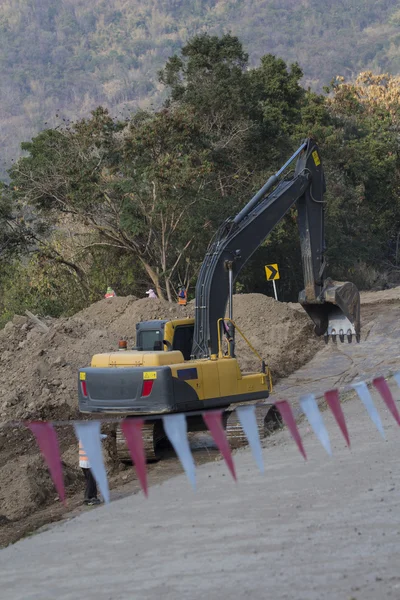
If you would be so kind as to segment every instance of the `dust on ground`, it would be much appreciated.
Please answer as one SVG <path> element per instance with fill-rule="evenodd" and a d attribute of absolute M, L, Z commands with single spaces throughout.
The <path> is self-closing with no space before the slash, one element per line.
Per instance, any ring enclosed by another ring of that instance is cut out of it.
<path fill-rule="evenodd" d="M 136 323 L 143 320 L 190 317 L 194 315 L 194 302 L 182 307 L 164 301 L 130 296 L 101 300 L 70 318 L 44 320 L 49 330 L 45 334 L 25 317 L 17 316 L 0 331 L 0 383 L 2 391 L 0 402 L 0 422 L 35 419 L 67 420 L 80 417 L 77 406 L 76 380 L 79 368 L 89 365 L 92 354 L 116 350 L 120 337 L 128 338 L 128 348 L 135 344 Z M 30 432 L 21 428 L 0 427 L 0 546 L 5 545 L 47 522 L 62 518 L 66 511 L 59 503 L 46 469 Z M 259 294 L 244 294 L 234 296 L 234 317 L 239 327 L 270 367 L 275 381 L 288 376 L 311 359 L 324 344 L 313 335 L 313 326 L 306 315 L 295 307 Z M 83 479 L 77 463 L 77 444 L 71 426 L 57 429 L 62 457 L 69 508 L 75 510 L 82 501 Z M 131 491 L 138 488 L 133 469 L 114 463 L 111 452 L 105 456 L 111 488 L 117 490 L 129 482 Z M 241 367 L 244 371 L 259 369 L 259 361 L 245 343 L 237 335 L 237 352 Z M 180 471 L 180 467 L 173 456 L 168 468 L 164 461 L 150 467 L 150 482 L 158 482 Z M 196 460 L 203 462 L 214 456 L 212 451 L 199 449 Z"/>

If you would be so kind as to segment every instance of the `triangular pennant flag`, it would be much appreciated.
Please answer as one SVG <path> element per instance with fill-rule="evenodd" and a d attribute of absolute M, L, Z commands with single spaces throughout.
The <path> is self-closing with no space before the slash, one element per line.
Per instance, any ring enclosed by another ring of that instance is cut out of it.
<path fill-rule="evenodd" d="M 163 422 L 164 430 L 176 453 L 194 490 L 196 488 L 195 467 L 194 461 L 190 449 L 187 437 L 187 426 L 185 414 L 171 414 L 163 417 Z"/>
<path fill-rule="evenodd" d="M 236 409 L 237 414 L 242 427 L 250 446 L 254 458 L 261 472 L 264 473 L 264 466 L 263 462 L 262 451 L 255 412 L 256 408 L 253 404 L 246 406 L 241 406 Z"/>
<path fill-rule="evenodd" d="M 143 421 L 142 419 L 124 419 L 121 424 L 121 429 L 123 433 L 134 464 L 138 479 L 147 498 L 148 496 L 146 462 L 145 454 L 142 435 Z"/>
<path fill-rule="evenodd" d="M 31 431 L 35 437 L 39 447 L 48 467 L 50 474 L 60 498 L 64 505 L 66 504 L 65 496 L 65 492 L 61 462 L 59 447 L 56 433 L 51 423 L 43 422 L 30 422 L 25 424 Z"/>
<path fill-rule="evenodd" d="M 396 405 L 390 389 L 384 377 L 378 377 L 373 380 L 373 384 L 379 392 L 391 413 L 395 419 L 400 426 L 400 416 Z"/>
<path fill-rule="evenodd" d="M 90 468 L 97 483 L 106 504 L 110 502 L 108 482 L 102 454 L 100 431 L 101 423 L 98 421 L 89 421 L 87 422 L 74 423 L 74 427 L 76 436 L 81 443 L 89 461 Z"/>
<path fill-rule="evenodd" d="M 334 416 L 339 426 L 346 441 L 348 447 L 350 447 L 350 443 L 349 436 L 347 428 L 343 411 L 341 406 L 338 389 L 327 391 L 324 395 L 326 401 Z"/>
<path fill-rule="evenodd" d="M 396 382 L 399 387 L 400 387 L 400 372 L 396 373 L 395 372 L 394 377 Z"/>
<path fill-rule="evenodd" d="M 222 422 L 222 409 L 217 411 L 213 411 L 207 412 L 202 415 L 205 422 L 230 471 L 235 481 L 237 480 L 233 461 L 229 445 Z"/>
<path fill-rule="evenodd" d="M 325 426 L 317 403 L 314 394 L 307 394 L 299 398 L 300 405 L 303 412 L 306 416 L 309 422 L 311 427 L 325 449 L 327 453 L 331 456 L 332 454 L 328 432 Z"/>
<path fill-rule="evenodd" d="M 365 382 L 358 382 L 351 385 L 356 391 L 359 397 L 363 403 L 371 419 L 377 428 L 383 439 L 385 439 L 385 436 L 380 417 L 375 406 L 372 398 L 367 386 Z"/>
<path fill-rule="evenodd" d="M 282 417 L 283 422 L 288 428 L 291 434 L 297 445 L 300 452 L 306 461 L 307 459 L 306 454 L 303 445 L 291 407 L 288 401 L 285 400 L 275 401 L 275 406 L 279 411 Z"/>

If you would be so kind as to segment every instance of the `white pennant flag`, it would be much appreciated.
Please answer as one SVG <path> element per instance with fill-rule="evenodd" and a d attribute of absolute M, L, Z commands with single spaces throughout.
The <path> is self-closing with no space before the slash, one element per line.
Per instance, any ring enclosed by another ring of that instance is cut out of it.
<path fill-rule="evenodd" d="M 358 382 L 351 385 L 356 391 L 359 397 L 363 403 L 371 419 L 377 428 L 383 439 L 385 439 L 385 435 L 379 414 L 375 406 L 371 395 L 365 382 Z"/>
<path fill-rule="evenodd" d="M 101 436 L 100 431 L 101 423 L 98 421 L 89 421 L 87 422 L 74 423 L 74 427 L 76 436 L 83 446 L 84 451 L 88 458 L 91 470 L 106 504 L 110 502 L 108 482 L 102 454 Z"/>
<path fill-rule="evenodd" d="M 396 382 L 399 387 L 400 387 L 400 372 L 396 373 L 395 372 L 394 377 Z"/>
<path fill-rule="evenodd" d="M 332 454 L 328 432 L 325 426 L 315 398 L 314 394 L 307 394 L 300 397 L 300 402 L 301 408 L 308 420 L 312 429 L 329 455 L 332 456 Z"/>
<path fill-rule="evenodd" d="M 171 414 L 163 417 L 163 423 L 165 432 L 175 451 L 182 465 L 194 490 L 196 488 L 195 469 L 195 464 L 190 449 L 187 437 L 187 425 L 185 415 L 181 414 Z"/>
<path fill-rule="evenodd" d="M 264 473 L 264 468 L 261 445 L 255 411 L 256 407 L 252 404 L 247 406 L 241 406 L 236 409 L 237 414 L 242 427 L 250 446 L 252 453 L 261 473 Z"/>

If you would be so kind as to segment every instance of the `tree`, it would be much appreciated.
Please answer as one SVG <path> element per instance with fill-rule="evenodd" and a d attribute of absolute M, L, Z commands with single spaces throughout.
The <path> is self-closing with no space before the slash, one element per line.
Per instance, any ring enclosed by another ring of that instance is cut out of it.
<path fill-rule="evenodd" d="M 24 217 L 21 211 L 16 208 L 13 204 L 11 191 L 8 186 L 0 182 L 0 261 L 8 260 L 25 249 L 32 239 L 33 232 L 26 225 Z"/>
<path fill-rule="evenodd" d="M 191 105 L 206 121 L 206 126 L 210 129 L 218 131 L 230 122 L 236 122 L 241 115 L 246 113 L 246 71 L 248 64 L 248 57 L 237 37 L 227 34 L 220 37 L 204 34 L 193 37 L 182 49 L 180 55 L 171 57 L 159 74 L 160 81 L 169 88 L 169 97 L 167 101 L 167 106 L 174 102 Z"/>
<path fill-rule="evenodd" d="M 397 130 L 398 98 L 392 78 L 382 75 L 373 76 L 370 72 L 359 75 L 355 82 L 346 83 L 343 78 L 336 78 L 330 87 L 326 89 L 327 96 L 317 96 L 311 92 L 306 95 L 306 103 L 302 110 L 302 124 L 296 129 L 306 135 L 312 130 L 320 145 L 327 181 L 326 208 L 326 232 L 328 244 L 327 257 L 331 264 L 330 273 L 339 278 L 350 278 L 361 287 L 369 285 L 370 278 L 365 278 L 365 272 L 387 270 L 389 258 L 395 244 L 400 225 L 399 181 L 399 146 Z"/>
<path fill-rule="evenodd" d="M 299 84 L 303 72 L 296 63 L 288 67 L 284 61 L 272 55 L 264 55 L 259 66 L 249 69 L 248 56 L 237 37 L 227 34 L 220 37 L 203 34 L 193 38 L 182 48 L 181 53 L 170 58 L 160 74 L 160 80 L 168 89 L 167 106 L 177 105 L 189 107 L 198 117 L 212 144 L 216 178 L 221 196 L 230 200 L 231 213 L 235 211 L 248 199 L 251 190 L 260 186 L 292 147 L 291 133 L 293 126 L 301 120 L 301 109 L 305 93 Z"/>
<path fill-rule="evenodd" d="M 209 145 L 197 119 L 187 110 L 172 107 L 155 114 L 138 113 L 127 126 L 114 122 L 102 108 L 94 112 L 91 119 L 80 121 L 69 131 L 45 131 L 23 147 L 30 155 L 21 159 L 11 171 L 12 183 L 18 190 L 18 196 L 36 209 L 56 227 L 60 227 L 60 218 L 68 216 L 75 222 L 81 221 L 87 229 L 85 249 L 105 247 L 130 253 L 139 262 L 161 297 L 173 298 L 173 288 L 179 277 L 191 278 L 193 263 L 187 253 L 189 248 L 195 248 L 209 226 L 214 211 L 206 192 L 212 177 Z"/>

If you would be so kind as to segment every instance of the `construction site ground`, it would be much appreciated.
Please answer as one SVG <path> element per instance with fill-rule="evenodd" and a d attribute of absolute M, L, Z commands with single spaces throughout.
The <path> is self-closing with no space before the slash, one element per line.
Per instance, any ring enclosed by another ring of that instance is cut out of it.
<path fill-rule="evenodd" d="M 4 597 L 14 600 L 74 600 L 84 598 L 100 600 L 163 599 L 219 600 L 229 598 L 264 600 L 373 600 L 400 597 L 400 577 L 398 566 L 400 539 L 398 426 L 386 410 L 381 411 L 387 441 L 382 440 L 359 401 L 351 398 L 343 405 L 353 446 L 348 449 L 331 414 L 325 411 L 324 417 L 332 442 L 333 458 L 329 458 L 305 423 L 299 423 L 308 458 L 305 463 L 286 430 L 277 433 L 269 441 L 263 453 L 266 470 L 264 476 L 259 473 L 248 450 L 239 450 L 234 457 L 239 481 L 234 484 L 224 463 L 220 461 L 204 465 L 197 470 L 197 491 L 193 493 L 185 476 L 179 475 L 151 488 L 149 501 L 139 494 L 125 498 L 52 526 L 50 530 L 20 541 L 1 551 L 0 585 Z"/>
<path fill-rule="evenodd" d="M 259 476 L 247 450 L 235 454 L 239 483 L 231 483 L 214 447 L 204 433 L 191 441 L 196 463 L 214 462 L 198 469 L 199 490 L 193 495 L 170 448 L 163 449 L 163 460 L 149 467 L 150 500 L 146 503 L 139 490 L 132 468 L 117 467 L 110 458 L 108 466 L 113 502 L 111 507 L 81 508 L 83 482 L 76 464 L 76 442 L 67 427 L 60 436 L 69 498 L 68 512 L 60 506 L 30 435 L 17 428 L 2 427 L 0 442 L 0 541 L 3 546 L 53 520 L 64 519 L 62 523 L 2 551 L 3 567 L 0 582 L 10 598 L 54 598 L 55 584 L 60 598 L 89 597 L 104 598 L 157 597 L 162 589 L 164 597 L 216 598 L 222 588 L 226 597 L 236 590 L 236 597 L 273 598 L 370 598 L 387 597 L 400 598 L 400 580 L 395 573 L 395 558 L 400 542 L 400 525 L 392 506 L 396 504 L 396 425 L 382 410 L 388 441 L 381 441 L 359 402 L 353 399 L 345 404 L 353 448 L 348 452 L 330 416 L 325 412 L 334 447 L 334 459 L 327 458 L 304 422 L 301 426 L 310 460 L 304 466 L 286 431 L 278 432 L 265 442 L 266 475 Z M 362 294 L 362 344 L 325 345 L 313 338 L 312 329 L 296 305 L 285 305 L 257 295 L 235 297 L 238 321 L 254 345 L 268 359 L 277 380 L 273 396 L 295 401 L 302 392 L 322 393 L 326 389 L 400 369 L 398 342 L 400 334 L 400 289 Z M 32 332 L 37 349 L 31 358 L 33 373 L 41 359 L 50 371 L 53 363 L 74 378 L 70 387 L 66 377 L 54 388 L 49 370 L 35 380 L 48 387 L 51 399 L 44 403 L 40 386 L 32 387 L 31 400 L 19 391 L 19 404 L 4 396 L 2 419 L 28 417 L 29 411 L 43 418 L 76 417 L 74 390 L 76 383 L 75 363 L 64 353 L 77 353 L 78 342 L 85 347 L 75 359 L 76 368 L 87 362 L 92 350 L 107 350 L 117 342 L 121 327 L 115 313 L 133 332 L 137 318 L 156 318 L 164 308 L 174 317 L 178 307 L 153 307 L 154 314 L 148 315 L 149 300 L 117 299 L 119 304 L 102 301 L 73 318 L 48 323 L 49 333 L 41 333 L 27 325 L 24 339 L 17 341 L 22 323 L 13 326 L 11 342 L 18 345 Z M 21 367 L 26 341 L 19 350 L 5 349 L 14 357 L 19 351 L 21 360 L 8 370 L 9 381 Z M 67 579 L 68 570 L 81 562 L 87 566 L 76 577 Z M 19 388 L 26 386 L 29 378 L 21 370 Z M 245 369 L 251 367 L 251 356 L 243 352 Z M 8 375 L 1 360 L 0 380 Z M 24 588 L 25 574 L 35 585 Z M 75 326 L 84 330 L 84 335 L 75 335 Z M 46 563 L 46 576 L 37 565 Z"/>
<path fill-rule="evenodd" d="M 77 374 L 80 367 L 88 365 L 93 353 L 115 351 L 120 337 L 126 337 L 130 348 L 135 344 L 135 324 L 142 320 L 191 316 L 195 313 L 193 302 L 184 308 L 163 301 L 128 297 L 118 297 L 100 301 L 70 318 L 60 319 L 43 319 L 37 325 L 23 316 L 17 316 L 0 331 L 0 386 L 2 393 L 0 402 L 0 546 L 4 546 L 35 530 L 46 523 L 63 518 L 72 511 L 82 511 L 83 476 L 78 464 L 77 443 L 71 425 L 57 429 L 62 456 L 64 475 L 68 498 L 68 509 L 64 508 L 58 501 L 46 467 L 30 432 L 20 427 L 11 427 L 7 424 L 18 420 L 40 419 L 67 420 L 82 417 L 77 410 Z M 270 366 L 275 380 L 283 377 L 307 362 L 324 343 L 313 335 L 313 329 L 307 316 L 295 308 L 259 294 L 235 295 L 235 318 L 254 346 L 263 356 Z M 114 494 L 121 495 L 139 490 L 133 469 L 120 464 L 116 459 L 114 431 L 106 428 L 105 456 L 110 485 Z M 170 448 L 165 447 L 160 463 L 149 465 L 150 484 L 158 483 L 182 471 Z M 242 340 L 238 339 L 237 346 L 241 367 L 245 370 L 260 369 L 259 361 Z M 200 463 L 215 459 L 217 454 L 202 435 L 194 439 L 196 460 Z"/>

